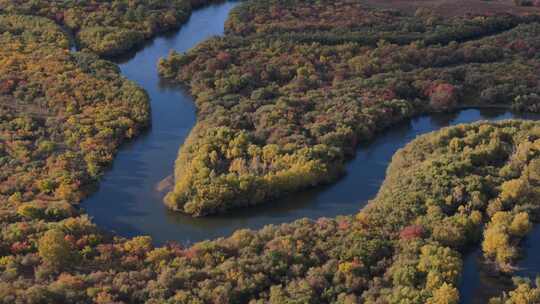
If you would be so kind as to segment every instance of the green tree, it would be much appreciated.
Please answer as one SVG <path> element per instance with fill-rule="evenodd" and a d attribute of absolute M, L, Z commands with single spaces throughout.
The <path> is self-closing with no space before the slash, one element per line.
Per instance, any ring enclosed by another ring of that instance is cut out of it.
<path fill-rule="evenodd" d="M 39 250 L 39 255 L 44 262 L 55 269 L 60 270 L 66 268 L 73 259 L 73 253 L 71 245 L 65 238 L 65 234 L 60 230 L 56 229 L 53 229 L 46 232 L 39 240 L 38 248 Z"/>

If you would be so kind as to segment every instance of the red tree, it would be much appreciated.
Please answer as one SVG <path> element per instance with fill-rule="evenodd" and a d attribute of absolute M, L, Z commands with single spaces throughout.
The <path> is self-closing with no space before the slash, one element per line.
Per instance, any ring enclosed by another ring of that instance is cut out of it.
<path fill-rule="evenodd" d="M 431 87 L 428 91 L 428 95 L 430 99 L 430 104 L 434 109 L 439 110 L 447 110 L 453 108 L 457 104 L 458 100 L 458 92 L 456 87 L 450 84 L 446 83 L 440 83 L 442 84 L 437 84 Z"/>
<path fill-rule="evenodd" d="M 409 240 L 417 238 L 422 238 L 424 234 L 424 228 L 420 225 L 411 225 L 402 229 L 400 233 L 400 239 L 405 240 Z"/>

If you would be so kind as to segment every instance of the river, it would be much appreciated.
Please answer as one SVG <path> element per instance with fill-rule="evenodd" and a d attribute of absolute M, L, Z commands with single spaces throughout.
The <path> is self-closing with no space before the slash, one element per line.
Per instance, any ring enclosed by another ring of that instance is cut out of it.
<path fill-rule="evenodd" d="M 195 10 L 188 21 L 179 31 L 158 37 L 137 50 L 120 58 L 115 59 L 125 77 L 137 83 L 147 91 L 151 99 L 152 113 L 152 127 L 137 139 L 122 146 L 111 169 L 104 175 L 97 192 L 83 202 L 82 206 L 99 226 L 123 236 L 150 235 L 157 245 L 170 240 L 186 243 L 226 236 L 241 228 L 257 229 L 269 224 L 278 224 L 305 217 L 310 218 L 331 217 L 356 213 L 367 201 L 375 196 L 385 176 L 386 169 L 393 153 L 418 136 L 447 126 L 483 120 L 499 120 L 513 118 L 539 119 L 539 116 L 513 114 L 504 110 L 490 109 L 468 109 L 455 113 L 436 114 L 421 116 L 406 121 L 378 135 L 374 140 L 360 145 L 356 157 L 348 163 L 346 175 L 334 184 L 306 191 L 263 205 L 234 211 L 230 214 L 201 218 L 194 218 L 167 210 L 162 201 L 165 192 L 156 189 L 162 180 L 172 175 L 174 163 L 179 148 L 196 121 L 196 111 L 192 97 L 181 87 L 168 84 L 160 80 L 157 71 L 157 61 L 168 54 L 170 50 L 185 51 L 211 36 L 223 34 L 224 24 L 229 12 L 238 2 L 229 1 Z M 461 285 L 463 303 L 472 303 L 484 298 L 486 287 L 493 285 L 482 278 L 476 251 L 466 257 L 464 279 Z M 526 275 L 533 269 L 540 269 L 539 263 L 531 254 L 519 264 L 527 270 L 520 271 Z M 536 229 L 531 238 L 527 243 L 529 247 L 540 243 L 540 229 Z"/>

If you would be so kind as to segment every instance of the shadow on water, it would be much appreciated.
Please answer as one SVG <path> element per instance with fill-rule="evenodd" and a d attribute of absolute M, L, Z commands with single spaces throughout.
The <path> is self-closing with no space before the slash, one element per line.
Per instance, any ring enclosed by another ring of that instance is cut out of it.
<path fill-rule="evenodd" d="M 227 2 L 213 5 L 195 11 L 187 23 L 177 33 L 170 33 L 148 42 L 137 51 L 116 59 L 124 76 L 145 88 L 151 98 L 152 110 L 152 128 L 133 141 L 122 146 L 111 169 L 105 174 L 96 193 L 81 204 L 99 226 L 127 237 L 138 235 L 150 235 L 158 245 L 170 240 L 188 243 L 225 236 L 238 229 L 245 228 L 257 229 L 265 225 L 289 222 L 303 217 L 314 218 L 354 214 L 375 196 L 384 179 L 387 166 L 396 151 L 419 135 L 452 125 L 483 120 L 499 120 L 513 118 L 539 119 L 531 115 L 519 116 L 499 109 L 467 109 L 459 112 L 422 116 L 403 122 L 380 134 L 374 140 L 360 145 L 356 156 L 347 165 L 347 173 L 336 183 L 301 192 L 264 205 L 234 211 L 234 213 L 206 218 L 194 218 L 168 211 L 162 202 L 163 192 L 156 191 L 156 185 L 172 173 L 178 149 L 196 122 L 195 109 L 192 98 L 184 88 L 159 80 L 156 62 L 171 50 L 186 51 L 208 37 L 222 34 L 224 22 L 236 2 Z M 466 258 L 466 271 L 461 289 L 467 304 L 485 289 L 474 254 Z M 540 262 L 531 254 L 521 264 L 524 269 L 538 269 Z M 540 243 L 540 228 L 531 237 L 530 247 Z"/>
<path fill-rule="evenodd" d="M 464 257 L 463 273 L 459 288 L 461 296 L 460 304 L 476 304 L 487 303 L 491 297 L 501 296 L 503 292 L 506 292 L 514 288 L 511 277 L 514 276 L 530 278 L 533 282 L 540 273 L 540 259 L 538 259 L 538 253 L 540 253 L 540 225 L 536 225 L 529 235 L 525 239 L 521 245 L 523 256 L 517 263 L 517 270 L 509 276 L 493 273 L 493 268 L 486 264 L 482 257 L 482 252 L 480 248 L 468 253 Z M 515 118 L 534 120 L 540 120 L 540 114 L 528 113 L 512 115 Z M 498 119 L 490 110 L 483 110 L 482 115 L 489 120 Z"/>
<path fill-rule="evenodd" d="M 511 276 L 515 276 L 528 278 L 533 282 L 540 273 L 540 259 L 537 258 L 540 251 L 540 225 L 536 225 L 532 231 L 522 243 L 521 246 L 523 256 L 518 262 L 516 266 L 517 270 L 509 276 L 498 275 L 493 273 L 489 265 L 486 265 L 482 258 L 482 253 L 480 249 L 475 250 L 464 257 L 464 269 L 460 286 L 461 300 L 461 304 L 477 304 L 488 303 L 489 299 L 497 296 L 501 296 L 503 292 L 507 292 L 514 288 L 512 281 Z"/>

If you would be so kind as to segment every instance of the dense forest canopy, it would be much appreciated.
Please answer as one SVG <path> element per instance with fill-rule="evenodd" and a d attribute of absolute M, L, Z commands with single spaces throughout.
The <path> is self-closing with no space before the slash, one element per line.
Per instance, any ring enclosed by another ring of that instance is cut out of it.
<path fill-rule="evenodd" d="M 311 220 L 268 226 L 258 231 L 240 230 L 229 237 L 185 246 L 172 243 L 155 248 L 150 237 L 143 236 L 127 239 L 103 233 L 75 204 L 89 192 L 112 159 L 120 144 L 140 133 L 149 123 L 149 99 L 143 90 L 120 75 L 117 66 L 96 56 L 117 53 L 133 45 L 133 37 L 145 39 L 166 27 L 147 32 L 154 19 L 170 15 L 186 17 L 192 6 L 206 3 L 167 1 L 0 1 L 0 154 L 0 303 L 404 303 L 459 303 L 457 283 L 463 268 L 462 254 L 471 245 L 481 245 L 484 256 L 499 272 L 512 274 L 522 240 L 537 220 L 540 194 L 540 123 L 520 121 L 486 122 L 449 128 L 417 138 L 395 155 L 379 194 L 357 215 Z M 421 112 L 451 110 L 462 105 L 502 105 L 518 110 L 539 112 L 539 26 L 536 16 L 495 15 L 447 17 L 424 10 L 408 13 L 367 8 L 354 1 L 272 1 L 248 1 L 235 10 L 227 24 L 228 36 L 210 40 L 184 55 L 173 53 L 159 64 L 162 75 L 188 84 L 197 98 L 200 119 L 178 159 L 177 189 L 168 198 L 172 207 L 197 216 L 260 202 L 301 188 L 335 179 L 359 140 L 367 139 L 394 122 Z M 516 279 L 516 291 L 492 300 L 496 303 L 536 303 L 540 301 L 538 284 Z M 70 52 L 66 28 L 75 32 L 78 42 L 93 52 Z M 140 8 L 142 18 L 135 25 L 128 10 Z M 76 16 L 77 26 L 71 27 L 67 22 Z"/>
<path fill-rule="evenodd" d="M 190 15 L 192 6 L 198 6 L 211 1 L 189 0 L 139 0 L 135 1 L 121 0 L 106 1 L 102 0 L 82 1 L 58 1 L 38 0 L 34 1 L 20 0 L 0 0 L 0 12 L 11 14 L 21 14 L 42 16 L 53 20 L 74 34 L 79 46 L 88 49 L 97 54 L 110 56 L 121 54 L 160 32 L 168 31 L 179 27 Z"/>
<path fill-rule="evenodd" d="M 462 270 L 462 252 L 469 246 L 483 241 L 485 256 L 496 263 L 501 271 L 510 271 L 519 251 L 519 241 L 529 231 L 532 221 L 537 219 L 540 177 L 540 122 L 507 121 L 498 123 L 479 123 L 448 128 L 418 138 L 396 154 L 388 170 L 388 175 L 377 197 L 355 216 L 340 217 L 335 219 L 303 220 L 277 226 L 268 226 L 258 231 L 240 230 L 228 238 L 202 242 L 187 248 L 172 244 L 158 248 L 153 247 L 149 237 L 103 243 L 92 224 L 84 217 L 68 218 L 51 224 L 35 219 L 30 232 L 19 225 L 10 225 L 2 230 L 4 243 L 22 233 L 35 247 L 19 250 L 2 258 L 3 281 L 0 285 L 0 294 L 6 303 L 23 298 L 39 303 L 47 298 L 50 302 L 147 303 L 399 303 L 406 299 L 408 303 L 458 303 L 459 295 L 456 286 Z M 519 281 L 519 288 L 510 295 L 518 298 L 533 292 L 534 287 Z M 502 297 L 495 302 L 515 303 Z"/>
<path fill-rule="evenodd" d="M 123 141 L 136 135 L 149 123 L 149 105 L 146 93 L 131 82 L 121 77 L 115 65 L 88 53 L 70 53 L 66 36 L 52 21 L 39 17 L 15 15 L 0 15 L 0 63 L 0 189 L 1 210 L 6 216 L 21 208 L 38 213 L 41 218 L 62 216 L 69 204 L 80 200 L 90 189 L 104 169 L 112 160 L 114 153 Z"/>
<path fill-rule="evenodd" d="M 247 1 L 235 9 L 226 24 L 227 36 L 210 39 L 185 54 L 173 53 L 159 62 L 160 71 L 163 76 L 188 85 L 195 97 L 199 111 L 197 124 L 181 150 L 176 165 L 176 187 L 167 196 L 166 203 L 172 209 L 198 216 L 222 212 L 235 207 L 243 207 L 268 201 L 293 191 L 332 181 L 343 172 L 344 161 L 352 155 L 358 142 L 372 137 L 374 133 L 396 122 L 419 113 L 433 111 L 448 111 L 466 105 L 501 106 L 520 111 L 539 111 L 540 89 L 540 19 L 539 15 L 492 14 L 445 17 L 426 9 L 419 9 L 414 12 L 369 8 L 361 1 L 265 1 Z"/>

